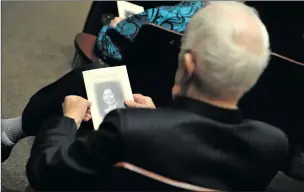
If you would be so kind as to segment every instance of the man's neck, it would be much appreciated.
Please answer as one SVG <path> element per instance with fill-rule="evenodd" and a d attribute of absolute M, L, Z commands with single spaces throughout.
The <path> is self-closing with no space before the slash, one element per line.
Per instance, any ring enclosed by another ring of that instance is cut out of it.
<path fill-rule="evenodd" d="M 188 94 L 187 97 L 204 102 L 221 108 L 231 109 L 235 109 L 239 108 L 237 106 L 238 101 L 234 100 L 230 99 L 232 100 L 215 99 L 210 98 L 206 97 L 196 94 L 195 94 L 191 93 L 193 94 Z"/>
<path fill-rule="evenodd" d="M 196 99 L 210 104 L 221 108 L 231 109 L 235 109 L 239 108 L 237 106 L 237 102 L 233 101 L 223 100 L 219 100 L 211 99 L 203 97 L 198 98 Z"/>

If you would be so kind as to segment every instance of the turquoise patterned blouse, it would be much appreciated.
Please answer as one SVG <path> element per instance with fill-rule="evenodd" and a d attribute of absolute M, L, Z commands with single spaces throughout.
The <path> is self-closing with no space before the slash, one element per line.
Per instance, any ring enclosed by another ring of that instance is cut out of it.
<path fill-rule="evenodd" d="M 132 41 L 134 39 L 142 25 L 146 23 L 152 23 L 167 29 L 172 30 L 176 32 L 183 33 L 192 16 L 201 8 L 206 4 L 204 1 L 183 1 L 177 5 L 171 6 L 162 6 L 155 8 L 148 9 L 143 12 L 136 15 L 132 15 L 118 23 L 116 27 L 106 26 L 102 27 L 98 35 L 97 40 L 97 47 L 103 56 L 112 58 L 113 59 L 121 60 L 122 56 L 118 48 L 112 42 L 109 36 L 106 35 L 107 30 L 112 29 L 116 30 L 122 35 Z"/>

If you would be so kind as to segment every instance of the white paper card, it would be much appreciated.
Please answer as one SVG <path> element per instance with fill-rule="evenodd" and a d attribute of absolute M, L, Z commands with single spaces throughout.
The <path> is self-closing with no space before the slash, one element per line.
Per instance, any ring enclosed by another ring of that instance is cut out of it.
<path fill-rule="evenodd" d="M 137 5 L 134 4 L 129 2 L 123 1 L 117 1 L 117 5 L 119 16 L 119 17 L 126 18 L 132 15 L 138 14 L 144 11 L 144 7 Z"/>
<path fill-rule="evenodd" d="M 94 128 L 97 131 L 104 118 L 107 113 L 118 108 L 125 108 L 124 101 L 127 100 L 133 100 L 133 97 L 126 66 L 120 66 L 116 67 L 112 67 L 96 69 L 83 72 L 83 76 L 88 100 L 92 102 L 91 112 Z"/>

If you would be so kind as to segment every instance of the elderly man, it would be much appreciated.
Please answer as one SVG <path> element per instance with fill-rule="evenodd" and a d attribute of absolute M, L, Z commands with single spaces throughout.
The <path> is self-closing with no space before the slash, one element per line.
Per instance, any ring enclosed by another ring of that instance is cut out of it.
<path fill-rule="evenodd" d="M 228 191 L 261 191 L 265 189 L 284 162 L 288 146 L 286 136 L 277 128 L 261 122 L 243 119 L 237 104 L 241 97 L 252 88 L 267 65 L 269 57 L 269 44 L 267 31 L 254 10 L 244 4 L 235 2 L 214 2 L 196 13 L 191 20 L 183 38 L 178 68 L 173 89 L 174 102 L 167 108 L 155 108 L 151 98 L 138 94 L 134 95 L 135 102 L 127 101 L 126 104 L 135 109 L 124 109 L 112 111 L 107 115 L 97 131 L 91 131 L 88 135 L 76 137 L 77 128 L 91 127 L 92 123 L 86 123 L 90 118 L 90 102 L 86 98 L 81 71 L 101 67 L 92 65 L 70 72 L 56 82 L 44 88 L 34 95 L 25 109 L 22 118 L 22 125 L 26 135 L 37 134 L 27 166 L 28 179 L 35 190 L 111 190 L 110 180 L 116 172 L 113 166 L 119 162 L 127 162 L 168 178 L 204 188 Z M 133 189 L 149 190 L 145 182 L 139 182 Z M 124 178 L 126 183 L 133 178 Z M 119 180 L 114 185 L 119 186 Z"/>

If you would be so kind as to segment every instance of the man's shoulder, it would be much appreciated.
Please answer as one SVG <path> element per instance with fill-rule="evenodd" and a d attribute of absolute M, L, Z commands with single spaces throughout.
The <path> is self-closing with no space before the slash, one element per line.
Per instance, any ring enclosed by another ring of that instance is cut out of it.
<path fill-rule="evenodd" d="M 179 115 L 185 115 L 187 112 L 176 110 L 169 108 L 159 108 L 155 109 L 139 108 L 129 108 L 125 109 L 122 109 L 116 110 L 116 113 L 124 120 L 136 119 L 140 121 L 146 120 L 150 120 L 155 119 L 160 120 L 164 118 L 168 119 L 175 118 Z"/>
<path fill-rule="evenodd" d="M 261 121 L 253 120 L 249 120 L 246 122 L 257 128 L 259 132 L 260 132 L 266 135 L 271 136 L 275 136 L 281 139 L 286 139 L 287 137 L 285 133 L 283 131 L 276 127 L 267 123 Z"/>
<path fill-rule="evenodd" d="M 181 112 L 168 108 L 159 108 L 155 109 L 141 108 L 127 108 L 123 109 L 117 109 L 110 112 L 106 115 L 105 119 L 107 119 L 111 118 L 111 119 L 115 118 L 116 120 L 119 119 L 119 121 L 130 121 L 131 119 L 136 120 L 142 120 L 153 119 L 166 116 L 166 118 L 170 118 L 171 116 L 176 115 L 183 112 Z"/>
<path fill-rule="evenodd" d="M 122 130 L 120 131 L 131 131 L 129 132 L 138 131 L 146 131 L 150 130 L 153 131 L 155 127 L 161 127 L 163 131 L 171 128 L 182 122 L 189 121 L 187 120 L 193 119 L 193 115 L 185 111 L 176 110 L 169 108 L 146 109 L 140 108 L 128 108 L 126 109 L 122 109 L 116 110 L 110 113 L 115 113 L 119 118 L 120 123 Z"/>
<path fill-rule="evenodd" d="M 276 146 L 278 147 L 277 149 L 281 148 L 283 150 L 288 150 L 288 139 L 286 135 L 283 131 L 278 128 L 274 126 L 260 121 L 253 120 L 249 120 L 245 122 L 247 123 L 255 128 L 257 135 L 256 134 L 257 139 L 260 135 L 260 139 L 264 140 L 262 142 L 266 144 L 268 145 L 266 146 L 272 147 Z"/>

